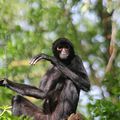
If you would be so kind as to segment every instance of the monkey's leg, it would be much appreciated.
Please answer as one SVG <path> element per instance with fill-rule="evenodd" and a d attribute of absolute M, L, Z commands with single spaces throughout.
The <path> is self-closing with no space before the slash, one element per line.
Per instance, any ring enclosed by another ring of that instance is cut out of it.
<path fill-rule="evenodd" d="M 13 115 L 19 116 L 22 115 L 32 117 L 36 120 L 47 120 L 48 116 L 49 115 L 45 115 L 40 108 L 39 108 L 25 98 L 19 95 L 15 96 L 14 96 L 12 100 L 12 111 Z"/>

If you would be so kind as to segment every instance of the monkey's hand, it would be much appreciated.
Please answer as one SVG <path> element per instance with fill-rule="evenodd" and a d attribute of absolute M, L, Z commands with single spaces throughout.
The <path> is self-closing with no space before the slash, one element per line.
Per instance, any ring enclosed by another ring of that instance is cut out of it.
<path fill-rule="evenodd" d="M 6 78 L 1 80 L 0 81 L 0 86 L 6 86 L 7 84 L 7 79 Z"/>
<path fill-rule="evenodd" d="M 43 54 L 40 54 L 34 57 L 30 60 L 30 64 L 33 65 L 37 63 L 39 61 L 43 59 L 46 60 L 50 61 L 51 60 L 51 56 L 45 55 L 47 54 L 41 53 Z"/>

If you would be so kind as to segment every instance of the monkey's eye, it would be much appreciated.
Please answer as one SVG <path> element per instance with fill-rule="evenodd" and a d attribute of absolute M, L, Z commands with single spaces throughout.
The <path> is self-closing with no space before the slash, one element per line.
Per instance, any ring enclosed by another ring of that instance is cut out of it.
<path fill-rule="evenodd" d="M 62 51 L 63 48 L 59 47 L 57 47 L 57 51 Z"/>
<path fill-rule="evenodd" d="M 62 47 L 57 47 L 57 51 L 61 51 L 60 52 L 64 50 L 64 51 L 68 51 L 69 49 L 70 48 Z"/>

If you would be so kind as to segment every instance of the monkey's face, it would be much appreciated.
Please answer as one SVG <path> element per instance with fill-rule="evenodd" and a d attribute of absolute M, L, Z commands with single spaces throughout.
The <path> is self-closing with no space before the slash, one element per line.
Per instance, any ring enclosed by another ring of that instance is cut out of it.
<path fill-rule="evenodd" d="M 53 44 L 52 48 L 54 56 L 58 59 L 63 63 L 66 64 L 70 64 L 71 60 L 73 59 L 75 55 L 73 45 L 72 44 L 68 39 L 64 38 L 60 38 L 56 40 Z"/>
<path fill-rule="evenodd" d="M 70 53 L 69 47 L 67 46 L 58 46 L 57 49 L 57 51 L 59 55 L 59 57 L 61 60 L 66 59 L 67 59 Z"/>

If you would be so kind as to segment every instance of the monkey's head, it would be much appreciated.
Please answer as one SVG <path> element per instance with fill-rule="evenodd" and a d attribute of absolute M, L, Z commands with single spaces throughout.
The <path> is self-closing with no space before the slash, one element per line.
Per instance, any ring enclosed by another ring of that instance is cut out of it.
<path fill-rule="evenodd" d="M 72 43 L 67 39 L 65 38 L 60 38 L 56 40 L 53 44 L 52 48 L 54 56 L 61 61 L 65 63 L 69 63 L 73 58 L 75 55 Z"/>

